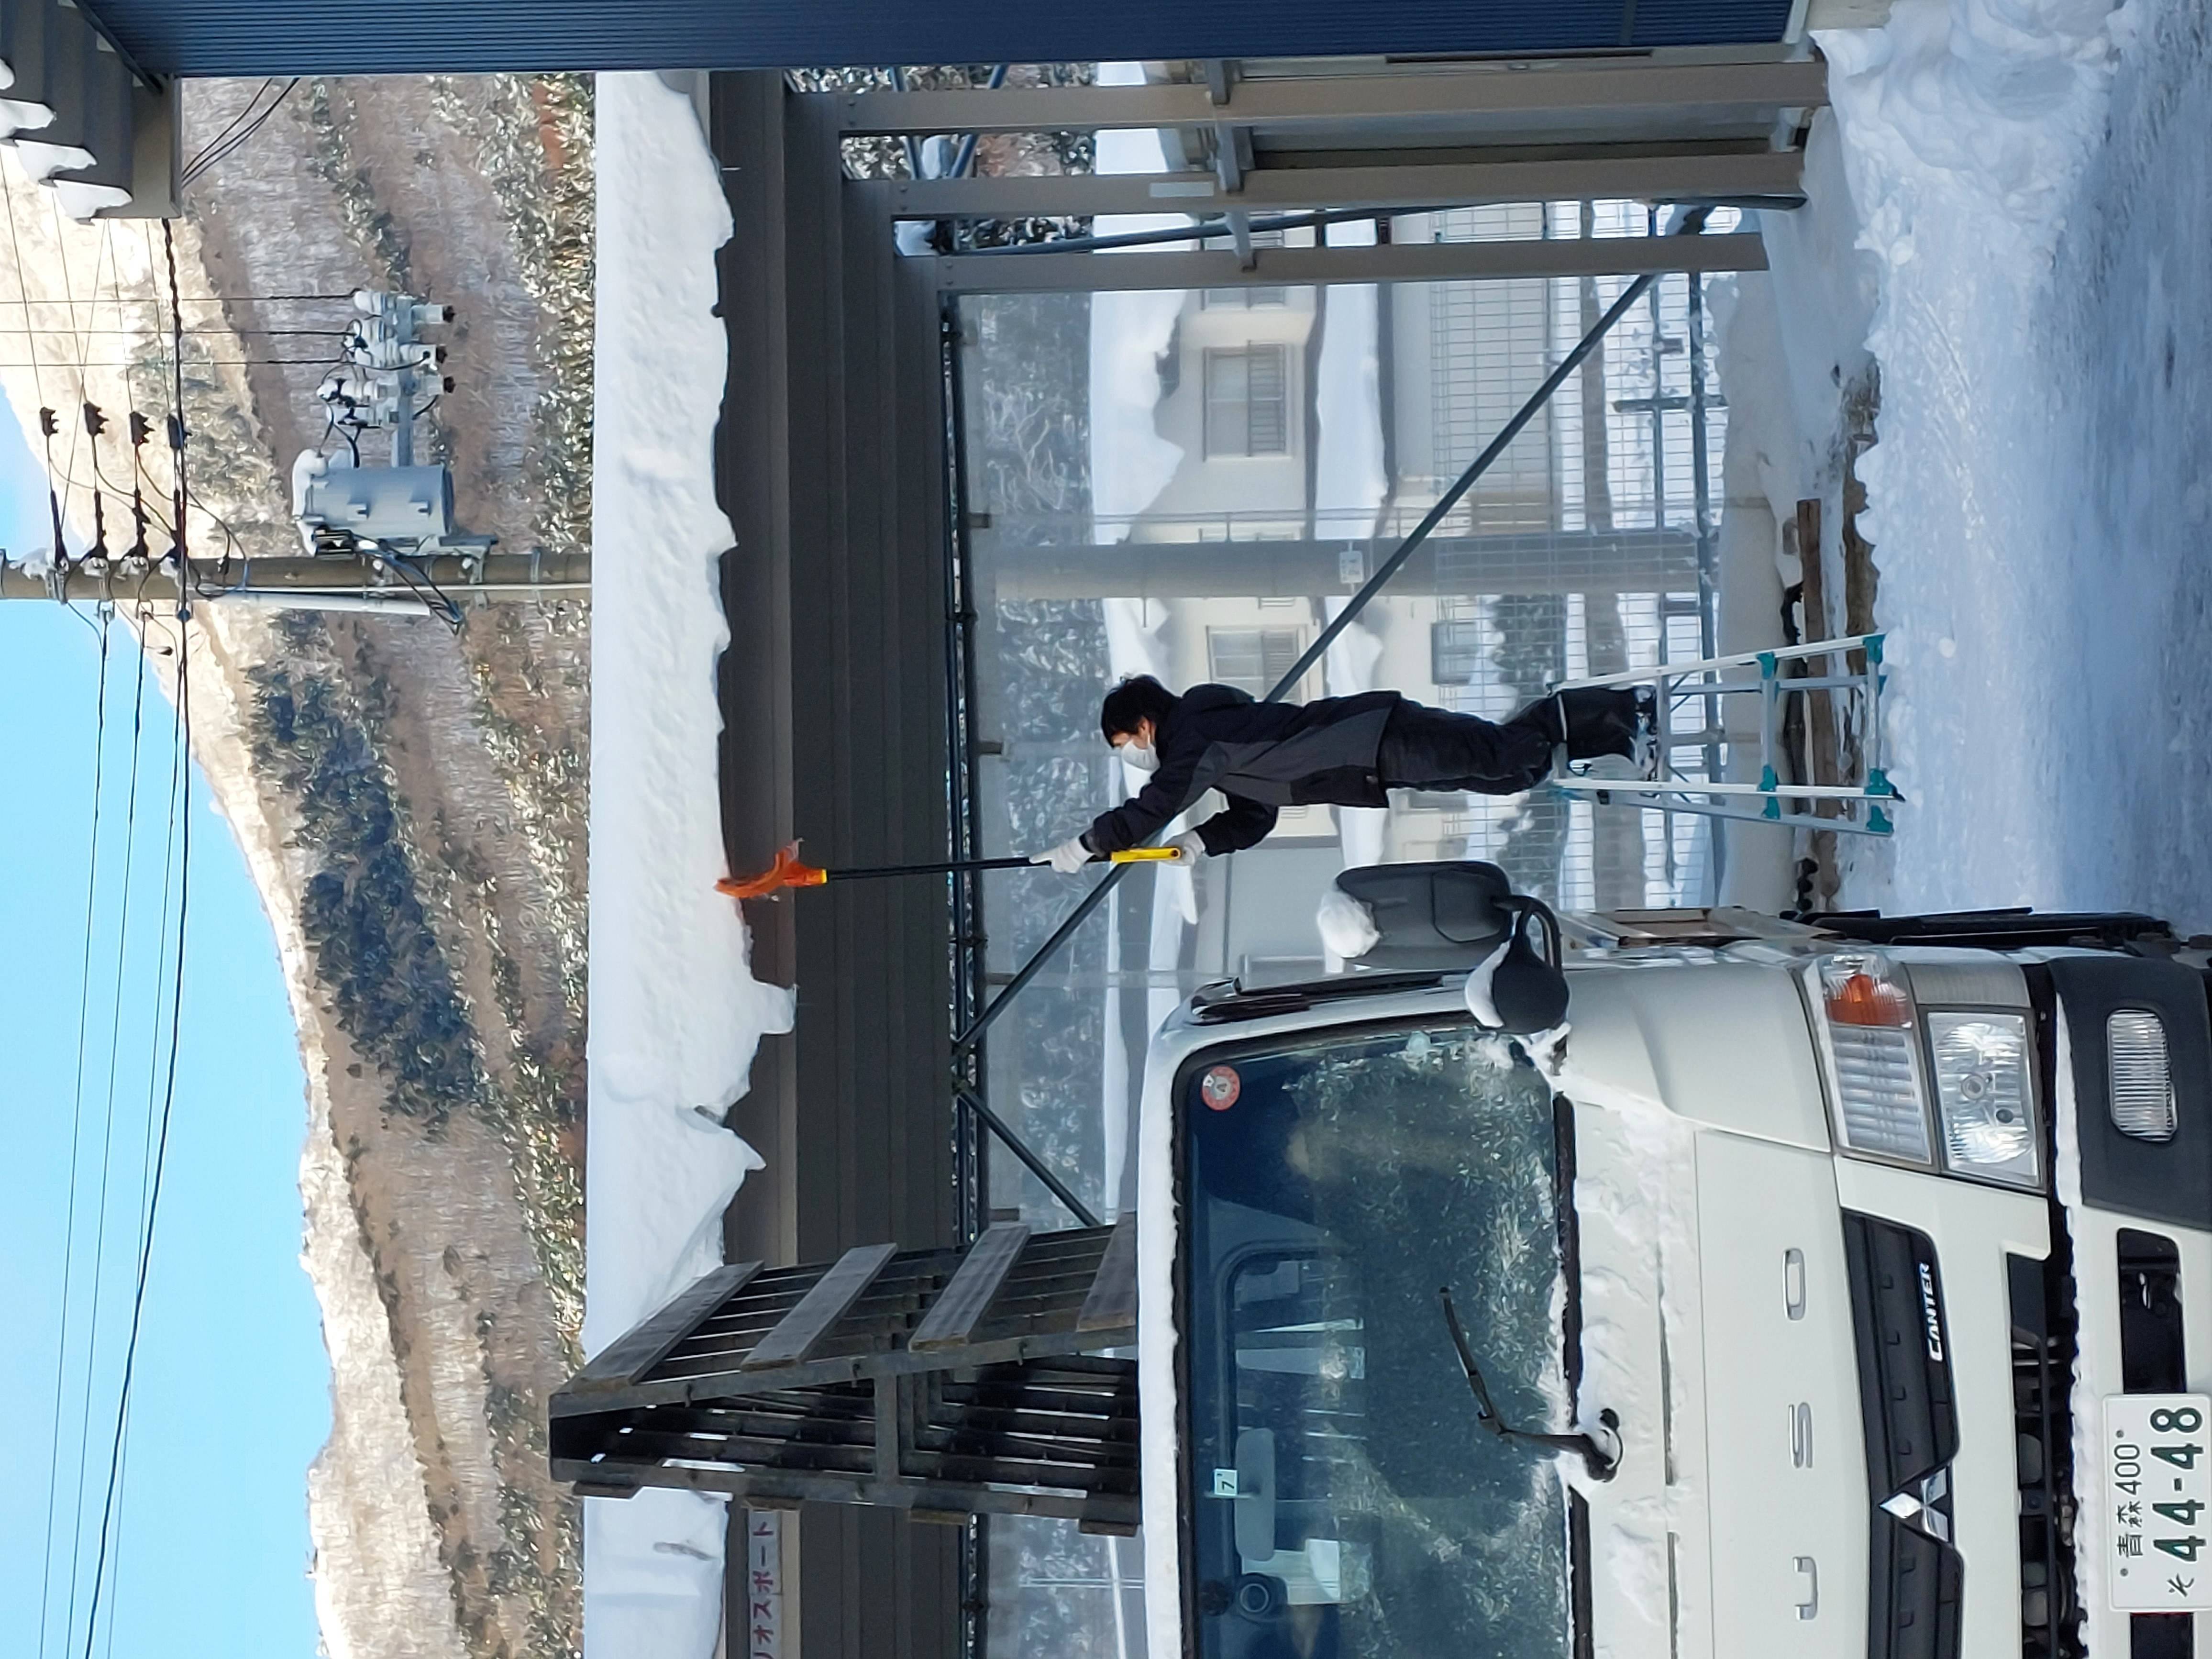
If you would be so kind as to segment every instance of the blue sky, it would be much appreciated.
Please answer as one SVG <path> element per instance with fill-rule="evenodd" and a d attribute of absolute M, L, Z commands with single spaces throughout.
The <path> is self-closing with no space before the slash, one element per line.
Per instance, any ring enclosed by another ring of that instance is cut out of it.
<path fill-rule="evenodd" d="M 0 1484 L 0 1650 L 10 1656 L 85 1654 L 87 1603 L 135 1270 L 155 1018 L 172 971 L 158 966 L 174 714 L 119 625 L 109 635 L 106 729 L 76 1183 L 76 1247 L 46 1640 L 39 1637 L 49 1455 L 63 1291 L 93 799 L 100 641 L 85 617 L 46 603 L 0 604 L 0 808 L 7 862 L 0 890 L 0 1299 L 12 1340 L 0 1346 L 0 1415 L 15 1427 L 9 1478 Z M 190 773 L 191 891 L 182 1028 L 167 1170 L 137 1364 L 117 1553 L 109 1565 L 97 1650 L 167 1659 L 305 1659 L 317 1651 L 306 1518 L 305 1471 L 329 1431 L 329 1371 L 313 1292 L 302 1269 L 298 1164 L 306 1125 L 302 1071 L 272 934 L 235 844 L 196 768 Z M 0 542 L 19 558 L 49 541 L 43 472 L 0 399 Z M 74 1632 L 65 1635 L 79 1448 L 87 1487 Z M 93 1228 L 105 1140 L 112 1048 L 113 1137 L 104 1251 Z M 133 702 L 141 707 L 137 828 L 125 874 Z M 103 1254 L 88 1434 L 83 1432 L 94 1252 Z M 129 933 L 118 957 L 127 887 Z"/>

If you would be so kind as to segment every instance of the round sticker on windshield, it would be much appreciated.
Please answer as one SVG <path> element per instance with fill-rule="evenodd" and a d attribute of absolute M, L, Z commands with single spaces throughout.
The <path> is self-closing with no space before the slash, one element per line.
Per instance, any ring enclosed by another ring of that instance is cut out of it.
<path fill-rule="evenodd" d="M 1220 1064 L 1211 1068 L 1204 1073 L 1200 1082 L 1199 1091 L 1206 1105 L 1214 1111 L 1226 1110 L 1235 1104 L 1241 1092 L 1241 1077 L 1233 1066 Z"/>

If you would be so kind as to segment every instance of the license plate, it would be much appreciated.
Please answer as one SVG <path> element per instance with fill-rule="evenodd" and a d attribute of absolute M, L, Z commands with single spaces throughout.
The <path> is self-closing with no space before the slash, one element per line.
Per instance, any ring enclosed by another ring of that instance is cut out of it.
<path fill-rule="evenodd" d="M 2104 1402 L 2103 1485 L 2109 1553 L 2106 1577 L 2112 1607 L 2129 1611 L 2176 1611 L 2212 1607 L 2212 1397 L 2202 1395 L 2130 1395 L 2107 1396 Z"/>

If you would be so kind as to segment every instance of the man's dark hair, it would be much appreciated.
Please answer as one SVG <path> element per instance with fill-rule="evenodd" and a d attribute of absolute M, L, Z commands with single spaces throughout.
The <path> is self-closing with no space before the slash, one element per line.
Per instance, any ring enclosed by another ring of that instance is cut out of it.
<path fill-rule="evenodd" d="M 1152 676 L 1140 674 L 1124 678 L 1104 698 L 1101 712 L 1101 731 L 1109 743 L 1117 736 L 1133 735 L 1141 723 L 1150 720 L 1157 729 L 1163 725 L 1179 702 L 1178 696 Z"/>

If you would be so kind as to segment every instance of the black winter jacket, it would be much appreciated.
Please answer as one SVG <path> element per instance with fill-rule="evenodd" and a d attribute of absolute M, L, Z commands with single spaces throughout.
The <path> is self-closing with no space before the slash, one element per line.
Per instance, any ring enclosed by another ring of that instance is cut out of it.
<path fill-rule="evenodd" d="M 1204 684 L 1186 691 L 1155 735 L 1160 765 L 1139 794 L 1097 817 L 1082 838 L 1085 847 L 1102 854 L 1144 844 L 1211 787 L 1228 797 L 1227 808 L 1197 827 L 1208 854 L 1217 856 L 1255 845 L 1273 830 L 1280 806 L 1314 804 L 1382 807 L 1389 803 L 1376 767 L 1383 729 L 1401 700 L 1395 691 L 1377 691 L 1299 703 L 1260 703 L 1241 689 Z"/>

